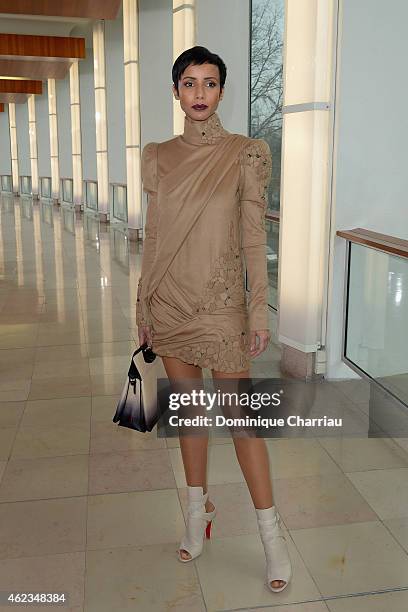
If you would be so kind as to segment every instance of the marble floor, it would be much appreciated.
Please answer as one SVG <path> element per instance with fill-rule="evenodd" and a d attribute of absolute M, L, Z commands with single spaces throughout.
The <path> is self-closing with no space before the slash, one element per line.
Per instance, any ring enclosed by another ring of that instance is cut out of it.
<path fill-rule="evenodd" d="M 211 538 L 198 560 L 184 565 L 176 560 L 176 550 L 185 526 L 186 486 L 178 441 L 117 427 L 111 421 L 137 335 L 134 309 L 137 279 L 140 271 L 140 247 L 128 243 L 119 228 L 99 226 L 98 221 L 48 204 L 2 196 L 0 214 L 0 591 L 67 593 L 69 602 L 63 609 L 73 612 L 182 611 L 272 610 L 276 612 L 404 612 L 408 607 L 408 439 L 374 438 L 285 438 L 268 440 L 275 499 L 285 527 L 294 568 L 293 582 L 280 595 L 269 592 L 263 584 L 264 558 L 252 503 L 229 438 L 212 438 L 209 448 L 209 492 L 218 509 Z M 363 381 L 337 382 L 321 401 L 339 405 L 367 426 L 369 385 Z M 279 346 L 275 343 L 253 363 L 253 375 L 279 377 Z M 59 605 L 37 606 L 36 610 L 60 609 Z M 10 610 L 3 599 L 0 610 Z"/>

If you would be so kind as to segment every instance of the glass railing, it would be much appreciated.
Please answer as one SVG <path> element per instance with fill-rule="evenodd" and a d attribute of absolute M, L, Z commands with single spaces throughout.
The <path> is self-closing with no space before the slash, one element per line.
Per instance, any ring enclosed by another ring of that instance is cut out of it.
<path fill-rule="evenodd" d="M 12 193 L 12 176 L 10 175 L 1 175 L 0 187 L 2 192 L 8 193 Z"/>
<path fill-rule="evenodd" d="M 20 194 L 22 195 L 26 195 L 30 196 L 32 195 L 31 176 L 20 176 Z"/>
<path fill-rule="evenodd" d="M 63 202 L 68 203 L 73 203 L 73 179 L 69 178 L 62 178 L 61 181 L 61 189 Z"/>
<path fill-rule="evenodd" d="M 113 211 L 113 216 L 114 218 L 127 223 L 128 219 L 127 202 L 127 189 L 126 185 L 117 183 L 112 183 Z"/>
<path fill-rule="evenodd" d="M 40 177 L 40 197 L 46 199 L 51 199 L 51 178 L 49 177 Z"/>
<path fill-rule="evenodd" d="M 98 208 L 98 186 L 96 181 L 84 180 L 85 186 L 84 192 L 85 196 L 85 203 L 86 207 L 97 212 Z"/>
<path fill-rule="evenodd" d="M 344 312 L 343 360 L 355 370 L 373 380 L 402 403 L 408 405 L 408 241 L 358 228 L 359 229 L 336 233 L 347 240 L 347 260 Z"/>

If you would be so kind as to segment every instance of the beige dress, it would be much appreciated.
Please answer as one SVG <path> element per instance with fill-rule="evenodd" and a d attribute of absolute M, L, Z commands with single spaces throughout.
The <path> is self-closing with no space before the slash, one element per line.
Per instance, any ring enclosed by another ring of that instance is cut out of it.
<path fill-rule="evenodd" d="M 272 163 L 269 147 L 265 141 L 230 133 L 223 128 L 218 114 L 214 113 L 206 121 L 195 121 L 185 116 L 184 134 L 164 142 L 146 144 L 142 154 L 142 180 L 148 199 L 142 259 L 142 268 L 138 288 L 136 316 L 137 325 L 152 325 L 152 350 L 160 356 L 174 356 L 187 363 L 224 372 L 239 372 L 249 368 L 249 331 L 268 329 L 266 237 L 265 221 L 266 191 L 270 178 Z M 247 268 L 250 293 L 249 305 L 246 301 L 244 264 Z"/>

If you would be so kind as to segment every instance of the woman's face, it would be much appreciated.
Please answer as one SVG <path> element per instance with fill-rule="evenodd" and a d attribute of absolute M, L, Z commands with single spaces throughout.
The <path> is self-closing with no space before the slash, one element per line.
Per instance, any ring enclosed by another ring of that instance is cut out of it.
<path fill-rule="evenodd" d="M 180 106 L 187 116 L 195 120 L 205 120 L 216 111 L 219 103 L 223 96 L 223 91 L 220 93 L 220 78 L 218 66 L 206 63 L 201 65 L 190 64 L 181 75 L 179 82 L 179 91 L 177 91 L 173 84 L 173 92 L 176 99 L 180 101 Z"/>

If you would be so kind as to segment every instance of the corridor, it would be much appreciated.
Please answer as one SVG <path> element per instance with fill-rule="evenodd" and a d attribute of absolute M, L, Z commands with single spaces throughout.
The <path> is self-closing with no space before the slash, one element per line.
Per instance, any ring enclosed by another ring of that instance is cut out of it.
<path fill-rule="evenodd" d="M 264 559 L 251 500 L 229 439 L 213 438 L 209 453 L 209 491 L 218 509 L 211 541 L 205 543 L 205 551 L 193 564 L 178 564 L 175 552 L 185 526 L 186 487 L 178 441 L 116 427 L 111 420 L 137 338 L 134 308 L 142 247 L 129 243 L 117 225 L 103 226 L 94 218 L 45 202 L 2 195 L 0 225 L 0 371 L 0 591 L 64 592 L 68 597 L 67 611 L 86 612 L 244 610 L 263 609 L 283 612 L 406 611 L 408 602 L 408 528 L 407 509 L 408 446 L 405 440 L 353 439 L 284 439 L 268 441 L 276 500 L 289 537 L 295 580 L 282 594 L 272 595 L 263 585 Z M 367 423 L 368 384 L 360 380 L 337 384 L 337 395 L 320 399 L 340 404 L 362 424 Z M 253 364 L 253 374 L 279 376 L 279 347 L 275 344 Z M 39 610 L 60 609 L 56 605 L 35 608 Z M 3 600 L 0 610 L 10 610 Z"/>

